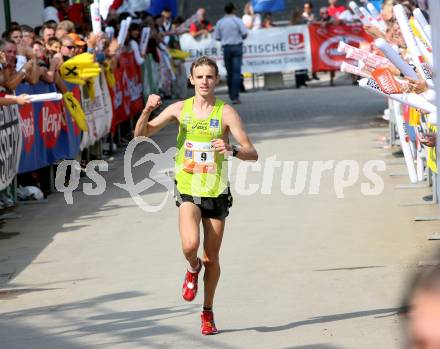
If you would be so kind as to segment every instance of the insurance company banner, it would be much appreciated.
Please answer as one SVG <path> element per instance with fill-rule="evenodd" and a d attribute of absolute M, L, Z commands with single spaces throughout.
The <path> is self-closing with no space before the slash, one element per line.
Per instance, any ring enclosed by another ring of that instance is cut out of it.
<path fill-rule="evenodd" d="M 304 25 L 300 26 L 292 26 L 250 31 L 247 38 L 243 43 L 243 62 L 242 71 L 252 73 L 262 73 L 310 69 L 311 65 L 310 43 L 309 32 L 307 26 Z M 191 55 L 186 61 L 188 71 L 192 62 L 199 57 L 206 55 L 216 60 L 219 66 L 221 75 L 226 75 L 224 64 L 221 44 L 211 36 L 196 40 L 190 34 L 185 34 L 180 37 L 180 42 L 182 50 L 187 51 Z"/>

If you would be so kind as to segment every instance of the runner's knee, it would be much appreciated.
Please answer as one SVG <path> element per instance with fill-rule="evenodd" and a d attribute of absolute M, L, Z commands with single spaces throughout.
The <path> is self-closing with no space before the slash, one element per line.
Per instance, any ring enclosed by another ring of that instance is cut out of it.
<path fill-rule="evenodd" d="M 215 256 L 205 256 L 203 259 L 203 263 L 206 269 L 207 266 L 208 267 L 219 266 L 219 256 L 217 255 Z"/>
<path fill-rule="evenodd" d="M 183 252 L 185 256 L 191 255 L 197 252 L 199 244 L 198 241 L 195 240 L 193 241 L 184 242 L 182 246 Z"/>

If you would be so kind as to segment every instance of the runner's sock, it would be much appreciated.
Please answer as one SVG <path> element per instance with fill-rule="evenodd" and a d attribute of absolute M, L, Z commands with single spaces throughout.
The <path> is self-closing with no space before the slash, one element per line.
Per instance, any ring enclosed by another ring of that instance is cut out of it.
<path fill-rule="evenodd" d="M 198 263 L 196 268 L 191 267 L 191 265 L 188 266 L 188 271 L 192 272 L 190 273 L 195 273 L 199 272 L 200 267 L 200 263 L 201 263 L 200 259 L 198 257 Z"/>

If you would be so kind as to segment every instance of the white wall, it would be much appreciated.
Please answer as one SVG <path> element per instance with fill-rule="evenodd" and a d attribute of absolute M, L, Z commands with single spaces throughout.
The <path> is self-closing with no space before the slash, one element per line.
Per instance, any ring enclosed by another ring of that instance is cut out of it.
<path fill-rule="evenodd" d="M 4 6 L 4 2 L 0 0 L 0 34 L 4 32 L 6 28 L 5 27 L 5 21 Z"/>
<path fill-rule="evenodd" d="M 26 24 L 32 27 L 42 25 L 42 13 L 44 6 L 44 0 L 10 0 L 11 14 L 11 21 L 15 21 L 21 24 Z M 4 26 L 4 14 L 1 21 Z M 1 0 L 0 1 L 2 4 L 3 7 L 3 1 Z"/>

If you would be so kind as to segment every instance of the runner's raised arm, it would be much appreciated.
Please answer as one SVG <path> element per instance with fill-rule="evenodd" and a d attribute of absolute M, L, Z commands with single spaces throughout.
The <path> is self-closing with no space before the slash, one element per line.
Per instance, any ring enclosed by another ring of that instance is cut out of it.
<path fill-rule="evenodd" d="M 141 136 L 150 137 L 158 132 L 167 125 L 173 122 L 177 122 L 182 108 L 183 102 L 178 102 L 174 103 L 161 112 L 157 117 L 150 121 L 149 120 L 151 113 L 156 109 L 162 104 L 161 97 L 157 95 L 152 94 L 148 98 L 146 105 L 142 112 L 140 117 L 136 124 L 134 135 L 136 137 Z"/>

